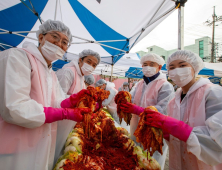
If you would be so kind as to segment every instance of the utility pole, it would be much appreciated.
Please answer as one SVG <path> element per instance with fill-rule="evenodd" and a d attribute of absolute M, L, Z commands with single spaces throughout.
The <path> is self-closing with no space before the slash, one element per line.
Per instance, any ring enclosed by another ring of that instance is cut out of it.
<path fill-rule="evenodd" d="M 184 50 L 184 6 L 179 5 L 181 6 L 178 8 L 178 50 Z"/>
<path fill-rule="evenodd" d="M 215 33 L 214 35 L 215 31 L 215 20 L 216 16 L 215 11 L 215 5 L 213 8 L 213 16 L 212 14 L 213 19 L 213 23 L 212 36 L 212 41 L 211 54 L 211 63 L 214 63 L 214 50 L 215 52 L 214 43 L 214 37 Z"/>
<path fill-rule="evenodd" d="M 215 5 L 213 8 L 213 14 L 212 16 L 213 20 L 211 21 L 207 20 L 205 23 L 208 25 L 206 26 L 211 26 L 211 25 L 213 26 L 212 33 L 212 42 L 211 46 L 212 44 L 211 51 L 211 63 L 214 63 L 215 53 L 215 44 L 214 40 L 215 34 L 215 26 L 219 26 L 214 24 L 217 22 L 222 21 L 222 16 L 217 17 L 215 13 Z"/>

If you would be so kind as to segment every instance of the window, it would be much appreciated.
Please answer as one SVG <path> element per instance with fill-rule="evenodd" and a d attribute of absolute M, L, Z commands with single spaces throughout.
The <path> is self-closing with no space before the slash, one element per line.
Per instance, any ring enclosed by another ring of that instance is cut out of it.
<path fill-rule="evenodd" d="M 201 41 L 199 41 L 199 55 L 202 59 L 204 56 L 204 47 L 203 40 Z"/>
<path fill-rule="evenodd" d="M 150 48 L 150 51 L 153 51 L 153 48 Z"/>
<path fill-rule="evenodd" d="M 165 60 L 165 56 L 161 56 L 164 60 Z"/>

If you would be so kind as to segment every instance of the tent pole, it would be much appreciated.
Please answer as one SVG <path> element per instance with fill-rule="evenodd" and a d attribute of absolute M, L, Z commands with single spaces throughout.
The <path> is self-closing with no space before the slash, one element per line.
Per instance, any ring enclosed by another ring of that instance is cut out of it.
<path fill-rule="evenodd" d="M 54 20 L 56 20 L 57 10 L 58 0 L 56 0 L 55 11 Z"/>
<path fill-rule="evenodd" d="M 110 82 L 112 82 L 113 71 L 113 67 L 114 63 L 113 64 L 114 56 L 112 56 L 112 60 L 111 69 L 111 75 Z"/>
<path fill-rule="evenodd" d="M 178 50 L 183 50 L 184 48 L 184 7 L 182 6 L 181 5 L 178 9 Z"/>
<path fill-rule="evenodd" d="M 16 33 L 3 29 L 0 28 L 1 31 L 5 31 L 6 33 L 6 31 L 10 33 L 8 34 L 12 34 L 16 35 L 27 38 L 37 41 L 38 41 L 38 40 L 31 37 L 26 36 Z"/>
<path fill-rule="evenodd" d="M 12 31 L 12 33 L 36 33 L 38 31 Z M 0 32 L 0 34 L 11 34 L 8 32 Z"/>
<path fill-rule="evenodd" d="M 7 49 L 5 48 L 4 48 L 1 44 L 0 47 L 1 47 L 5 50 Z"/>
<path fill-rule="evenodd" d="M 100 43 L 99 43 L 95 41 L 94 43 L 99 45 L 104 46 L 109 48 L 114 49 L 118 51 L 121 51 L 126 53 L 128 51 L 123 50 L 110 46 Z"/>
<path fill-rule="evenodd" d="M 176 8 L 174 7 L 171 8 L 171 9 L 156 19 L 151 22 L 149 22 L 151 23 L 147 25 L 143 28 L 145 29 L 156 22 L 157 21 L 163 17 L 171 12 Z M 131 35 L 130 39 L 135 36 L 141 32 L 141 30 L 137 32 L 132 36 Z"/>
<path fill-rule="evenodd" d="M 113 63 L 111 66 L 111 79 L 110 79 L 112 83 L 113 70 Z"/>
<path fill-rule="evenodd" d="M 8 46 L 9 47 L 13 47 L 13 46 L 2 43 L 0 43 L 0 45 Z"/>

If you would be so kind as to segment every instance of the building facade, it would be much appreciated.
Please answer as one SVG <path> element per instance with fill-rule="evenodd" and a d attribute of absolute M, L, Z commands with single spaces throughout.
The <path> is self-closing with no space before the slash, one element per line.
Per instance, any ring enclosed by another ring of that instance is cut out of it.
<path fill-rule="evenodd" d="M 188 46 L 184 46 L 184 49 L 187 50 L 191 51 L 199 55 L 203 60 L 203 61 L 208 62 L 210 61 L 211 51 L 211 41 L 210 37 L 201 37 L 203 38 L 196 39 L 194 44 Z M 159 55 L 163 57 L 165 60 L 166 61 L 169 55 L 170 55 L 174 52 L 178 50 L 177 49 L 169 50 L 168 51 L 163 48 L 159 47 L 160 46 L 152 45 L 154 46 L 147 47 L 147 52 L 145 51 L 138 51 L 137 53 L 141 56 L 146 55 L 144 54 L 154 53 Z"/>

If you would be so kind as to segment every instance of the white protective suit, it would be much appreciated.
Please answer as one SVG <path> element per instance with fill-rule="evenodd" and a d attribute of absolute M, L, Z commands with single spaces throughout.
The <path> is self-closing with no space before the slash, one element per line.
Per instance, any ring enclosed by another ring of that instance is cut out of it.
<path fill-rule="evenodd" d="M 56 72 L 59 81 L 65 93 L 66 93 L 71 94 L 69 95 L 77 93 L 83 89 L 85 89 L 84 76 L 82 76 L 78 63 L 78 61 L 74 60 L 71 61 L 71 62 L 63 66 L 64 67 Z M 61 120 L 63 121 L 58 121 L 58 127 L 56 143 L 56 149 L 54 163 L 55 164 L 60 156 L 63 155 L 63 148 L 68 135 L 72 130 L 74 127 L 76 123 L 76 122 L 68 120 Z"/>
<path fill-rule="evenodd" d="M 221 170 L 222 168 L 222 102 L 222 88 L 217 85 L 213 85 L 209 80 L 204 78 L 200 78 L 189 90 L 186 95 L 181 102 L 181 95 L 182 89 L 180 88 L 177 90 L 175 98 L 169 103 L 168 108 L 168 115 L 183 121 L 192 127 L 194 127 L 186 143 L 185 143 L 170 135 L 169 149 L 169 153 L 170 169 L 181 170 Z M 206 87 L 207 84 L 210 87 Z"/>
<path fill-rule="evenodd" d="M 144 82 L 143 84 L 142 95 L 140 99 L 140 106 L 144 108 L 148 107 L 150 102 L 152 103 L 153 102 L 156 100 L 156 104 L 154 104 L 154 105 L 160 113 L 167 115 L 167 105 L 170 100 L 174 97 L 174 89 L 172 85 L 169 82 L 165 81 L 165 82 L 162 86 L 158 92 L 158 96 L 156 96 L 156 99 L 148 98 L 147 99 L 145 94 L 149 94 L 152 90 L 153 91 L 155 90 L 150 88 L 154 86 L 158 80 L 162 79 L 166 79 L 166 75 L 165 75 L 160 72 L 160 75 L 155 79 L 148 84 L 147 84 Z M 161 166 L 162 170 L 164 169 L 165 161 L 168 148 L 167 144 L 164 139 L 163 154 L 163 155 L 156 151 L 153 156 L 158 162 Z M 132 139 L 138 144 L 136 141 L 136 137 L 133 135 L 138 125 L 139 120 L 139 116 L 133 114 L 133 116 L 130 123 L 130 129 L 131 139 Z M 142 90 L 137 88 L 139 84 L 138 82 L 135 86 L 135 88 L 130 92 L 132 96 L 132 103 L 135 103 L 134 99 L 135 95 L 137 92 L 137 90 Z"/>
<path fill-rule="evenodd" d="M 1 144 L 0 145 L 0 169 L 9 170 L 22 170 L 26 169 L 39 170 L 47 170 L 53 168 L 53 164 L 56 140 L 55 141 L 57 124 L 56 122 L 49 124 L 44 124 L 45 120 L 45 115 L 43 105 L 38 103 L 30 97 L 31 91 L 35 85 L 32 81 L 33 69 L 25 51 L 17 48 L 12 48 L 0 53 L 0 95 L 1 93 L 0 102 L 0 143 L 3 142 L 3 138 L 7 137 L 11 139 Z M 39 64 L 40 73 L 44 73 L 45 81 L 45 87 L 42 95 L 45 101 L 44 107 L 60 107 L 60 103 L 65 97 L 65 96 L 55 75 L 56 83 L 53 84 L 52 71 L 48 66 L 45 60 L 35 45 L 32 43 L 25 42 L 22 47 L 27 51 L 36 59 Z M 54 88 L 55 100 L 51 101 L 52 92 Z"/>
<path fill-rule="evenodd" d="M 70 92 L 70 88 L 72 87 L 74 82 L 77 80 L 79 80 L 79 82 L 76 82 L 76 87 L 78 84 L 80 90 L 83 89 L 85 89 L 84 77 L 81 72 L 79 67 L 78 62 L 77 60 L 72 60 L 71 62 L 63 66 L 63 68 L 58 70 L 56 73 L 57 76 L 60 84 L 62 88 L 65 93 L 66 94 L 70 95 L 74 93 L 74 91 Z M 77 74 L 74 73 L 72 69 L 69 68 L 72 67 L 76 70 Z M 74 77 L 77 76 L 79 77 Z"/>
<path fill-rule="evenodd" d="M 107 109 L 117 123 L 119 123 L 119 119 L 117 115 L 117 106 L 114 100 L 115 99 L 115 95 L 119 92 L 113 87 L 112 87 L 111 83 L 107 83 L 106 88 L 105 90 L 110 91 L 110 95 L 109 95 L 108 99 L 106 99 L 102 102 L 102 106 L 105 107 L 107 107 Z"/>

